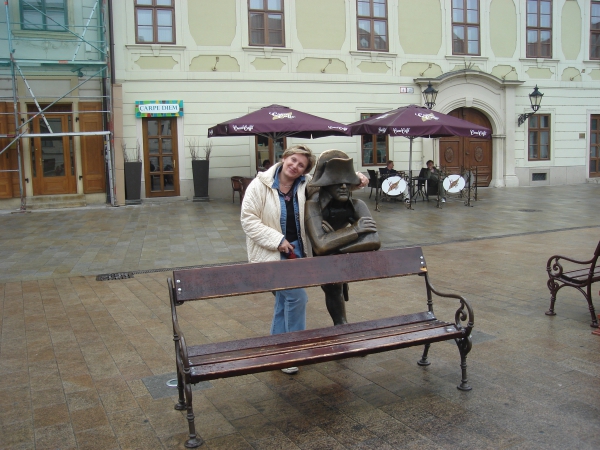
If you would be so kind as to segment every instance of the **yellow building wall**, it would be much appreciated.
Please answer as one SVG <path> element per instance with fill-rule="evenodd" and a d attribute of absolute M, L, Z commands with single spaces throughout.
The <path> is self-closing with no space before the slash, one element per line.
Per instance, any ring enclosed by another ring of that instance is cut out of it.
<path fill-rule="evenodd" d="M 513 56 L 515 52 L 517 44 L 517 16 L 514 0 L 493 0 L 490 4 L 490 29 L 489 36 L 491 48 L 495 57 L 509 58 Z"/>
<path fill-rule="evenodd" d="M 581 10 L 578 3 L 575 1 L 566 1 L 563 6 L 561 17 L 561 41 L 563 54 L 567 60 L 575 60 L 578 56 L 580 51 L 581 43 L 582 19 Z"/>
<path fill-rule="evenodd" d="M 345 4 L 344 0 L 302 0 L 296 2 L 296 30 L 299 41 L 304 49 L 316 49 L 339 50 L 341 49 L 346 37 L 346 23 Z M 314 13 L 318 10 L 318 14 Z"/>

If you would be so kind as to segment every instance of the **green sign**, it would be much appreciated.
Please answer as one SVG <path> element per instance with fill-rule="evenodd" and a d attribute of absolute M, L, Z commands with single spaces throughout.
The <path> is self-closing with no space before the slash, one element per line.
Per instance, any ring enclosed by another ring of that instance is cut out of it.
<path fill-rule="evenodd" d="M 143 101 L 135 101 L 136 107 L 135 111 L 138 118 L 147 117 L 178 117 L 183 116 L 183 100 L 145 100 Z"/>

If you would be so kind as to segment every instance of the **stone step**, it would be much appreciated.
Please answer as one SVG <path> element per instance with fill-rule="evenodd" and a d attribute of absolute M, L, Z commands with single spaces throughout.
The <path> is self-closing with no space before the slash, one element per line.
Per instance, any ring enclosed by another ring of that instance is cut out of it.
<path fill-rule="evenodd" d="M 82 207 L 87 206 L 85 195 L 83 194 L 68 194 L 66 195 L 48 195 L 28 197 L 26 199 L 27 210 L 56 209 Z"/>
<path fill-rule="evenodd" d="M 189 199 L 185 196 L 170 196 L 168 197 L 161 197 L 145 198 L 141 199 L 141 203 L 144 204 L 156 204 L 169 203 L 186 201 Z"/>

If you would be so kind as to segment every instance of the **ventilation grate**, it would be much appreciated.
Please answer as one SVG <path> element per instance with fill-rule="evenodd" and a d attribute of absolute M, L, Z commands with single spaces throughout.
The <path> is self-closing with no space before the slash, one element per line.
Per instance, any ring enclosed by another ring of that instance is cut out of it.
<path fill-rule="evenodd" d="M 119 280 L 133 278 L 134 276 L 133 272 L 117 272 L 119 273 L 103 274 L 97 275 L 96 280 L 97 281 L 102 281 Z"/>
<path fill-rule="evenodd" d="M 547 173 L 532 173 L 532 181 L 546 181 L 547 177 Z"/>

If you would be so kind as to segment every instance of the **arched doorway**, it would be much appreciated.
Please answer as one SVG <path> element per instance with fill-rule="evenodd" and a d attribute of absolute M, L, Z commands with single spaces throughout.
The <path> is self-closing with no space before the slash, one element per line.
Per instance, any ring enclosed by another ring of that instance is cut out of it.
<path fill-rule="evenodd" d="M 439 156 L 440 166 L 444 168 L 448 174 L 459 173 L 468 170 L 474 170 L 477 166 L 477 185 L 483 187 L 489 186 L 492 176 L 492 140 L 476 137 L 449 137 L 440 139 L 439 152 Z M 470 108 L 458 108 L 447 114 L 491 129 L 491 123 L 485 115 L 476 109 Z"/>

